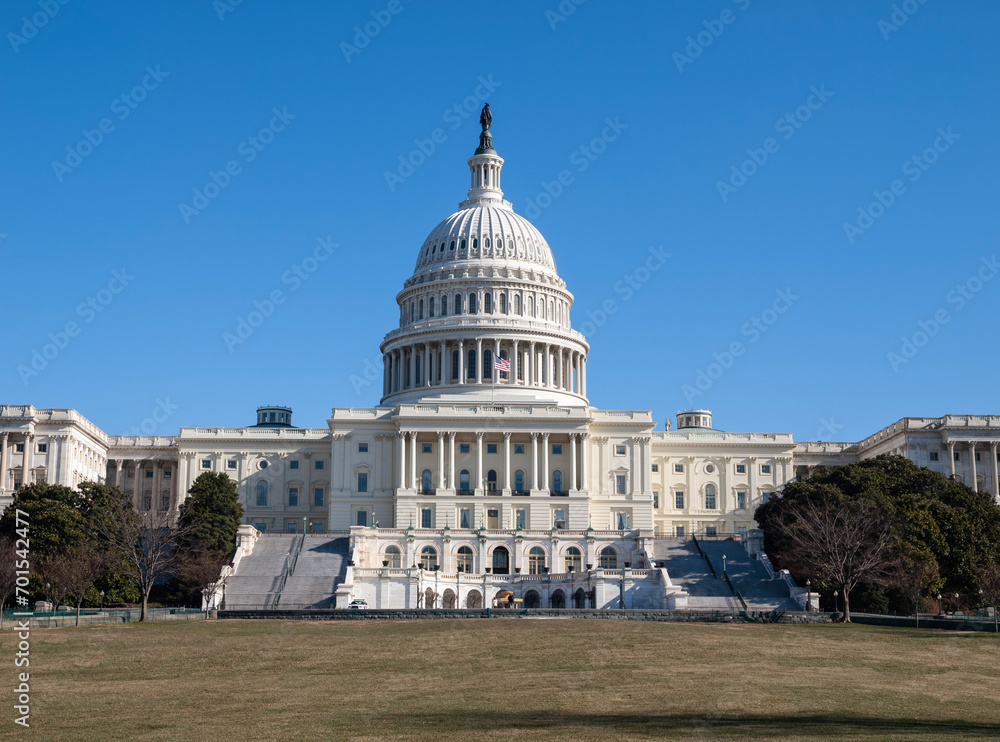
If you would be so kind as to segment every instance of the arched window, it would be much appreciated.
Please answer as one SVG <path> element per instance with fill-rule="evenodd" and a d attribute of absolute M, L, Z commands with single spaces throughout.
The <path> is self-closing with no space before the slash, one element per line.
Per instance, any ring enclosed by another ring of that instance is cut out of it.
<path fill-rule="evenodd" d="M 514 478 L 514 488 L 515 492 L 520 494 L 524 492 L 524 474 L 523 470 L 516 470 Z"/>
<path fill-rule="evenodd" d="M 449 246 L 449 250 L 452 251 L 455 249 L 455 241 L 451 241 Z"/>
<path fill-rule="evenodd" d="M 493 358 L 492 351 L 486 348 L 483 352 L 483 370 L 482 379 L 487 380 L 492 379 L 493 373 Z"/>
<path fill-rule="evenodd" d="M 468 470 L 463 469 L 460 473 L 460 492 L 465 493 L 470 493 L 470 475 Z"/>
<path fill-rule="evenodd" d="M 499 297 L 500 313 L 503 314 L 507 314 L 507 298 L 506 293 L 501 293 Z"/>
<path fill-rule="evenodd" d="M 462 251 L 466 250 L 467 246 L 467 242 L 464 238 L 463 240 L 461 240 L 460 248 Z"/>
<path fill-rule="evenodd" d="M 468 301 L 468 314 L 477 314 L 477 297 L 475 293 L 470 293 Z"/>
<path fill-rule="evenodd" d="M 511 238 L 508 241 L 508 249 L 512 251 L 514 250 L 514 242 Z"/>
<path fill-rule="evenodd" d="M 509 574 L 509 554 L 506 548 L 499 546 L 494 551 L 492 557 L 492 563 L 494 574 Z"/>
<path fill-rule="evenodd" d="M 429 300 L 429 317 L 431 318 L 435 317 L 435 298 L 432 296 Z"/>
<path fill-rule="evenodd" d="M 467 360 L 467 380 L 471 382 L 477 378 L 476 369 L 476 350 L 469 350 Z"/>
<path fill-rule="evenodd" d="M 514 299 L 514 315 L 521 315 L 521 299 L 519 294 L 515 294 Z"/>
<path fill-rule="evenodd" d="M 457 382 L 459 378 L 460 363 L 460 359 L 458 350 L 454 350 L 452 356 L 452 381 Z"/>
<path fill-rule="evenodd" d="M 493 310 L 492 305 L 492 293 L 488 292 L 484 294 L 484 303 L 483 301 L 484 309 L 484 313 L 488 314 L 492 314 Z"/>
<path fill-rule="evenodd" d="M 264 479 L 258 482 L 256 490 L 257 496 L 256 505 L 260 507 L 265 507 L 268 503 L 268 484 Z"/>
<path fill-rule="evenodd" d="M 540 318 L 544 320 L 546 319 L 546 304 L 544 298 L 539 301 Z"/>
<path fill-rule="evenodd" d="M 545 561 L 545 552 L 543 548 L 536 546 L 529 549 L 529 574 L 535 575 L 544 573 Z"/>
<path fill-rule="evenodd" d="M 508 354 L 506 350 L 500 350 L 500 358 L 504 360 L 508 359 Z M 501 371 L 500 376 L 501 379 L 509 379 L 509 372 Z"/>
<path fill-rule="evenodd" d="M 715 485 L 710 483 L 706 485 L 705 492 L 705 509 L 716 509 L 717 505 L 717 494 Z"/>
<path fill-rule="evenodd" d="M 420 298 L 419 302 L 419 306 L 418 319 L 421 320 L 424 318 L 424 300 Z"/>
<path fill-rule="evenodd" d="M 567 572 L 582 572 L 582 556 L 580 550 L 576 547 L 570 546 L 565 553 L 565 567 Z"/>
<path fill-rule="evenodd" d="M 473 571 L 474 557 L 472 549 L 467 546 L 461 546 L 457 552 L 457 571 L 460 573 L 470 573 Z"/>
<path fill-rule="evenodd" d="M 388 562 L 387 567 L 392 568 L 401 568 L 401 553 L 399 547 L 392 545 L 388 545 L 385 550 L 383 561 Z"/>
<path fill-rule="evenodd" d="M 554 470 L 552 473 L 552 493 L 562 492 L 562 474 L 560 470 Z"/>
<path fill-rule="evenodd" d="M 447 316 L 448 310 L 448 300 L 447 296 L 441 297 L 441 317 Z"/>
<path fill-rule="evenodd" d="M 533 318 L 535 315 L 535 306 L 534 297 L 529 297 L 527 302 L 528 316 Z"/>
<path fill-rule="evenodd" d="M 426 546 L 421 549 L 420 558 L 420 564 L 423 569 L 428 570 L 434 570 L 437 565 L 437 554 L 436 549 L 432 546 Z"/>
<path fill-rule="evenodd" d="M 490 238 L 486 237 L 488 238 L 484 238 L 484 247 L 485 249 L 489 249 L 491 245 Z"/>
<path fill-rule="evenodd" d="M 600 553 L 600 565 L 602 569 L 617 569 L 618 560 L 617 558 L 617 554 L 613 547 L 608 546 L 602 549 Z"/>
<path fill-rule="evenodd" d="M 474 238 L 472 246 L 473 250 L 479 249 L 478 248 L 478 238 Z"/>
<path fill-rule="evenodd" d="M 456 294 L 454 298 L 453 313 L 457 315 L 462 313 L 462 298 L 460 294 Z"/>
<path fill-rule="evenodd" d="M 487 474 L 487 490 L 490 492 L 496 492 L 497 488 L 497 474 L 496 470 L 490 469 Z"/>
<path fill-rule="evenodd" d="M 428 469 L 423 469 L 421 476 L 421 487 L 422 493 L 427 494 L 431 492 L 431 471 Z"/>

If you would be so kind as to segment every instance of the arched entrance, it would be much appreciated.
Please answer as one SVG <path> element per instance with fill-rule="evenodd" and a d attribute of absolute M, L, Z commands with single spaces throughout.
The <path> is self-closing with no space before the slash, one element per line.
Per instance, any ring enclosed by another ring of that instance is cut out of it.
<path fill-rule="evenodd" d="M 540 608 L 540 596 L 538 592 L 534 590 L 528 590 L 524 596 L 524 602 L 523 604 L 525 608 Z"/>
<path fill-rule="evenodd" d="M 448 589 L 444 592 L 442 600 L 444 609 L 454 609 L 456 606 L 456 599 L 457 597 L 454 591 L 450 589 Z"/>
<path fill-rule="evenodd" d="M 499 546 L 494 550 L 492 559 L 493 573 L 499 575 L 508 575 L 510 572 L 510 559 L 508 550 L 504 546 Z"/>
<path fill-rule="evenodd" d="M 482 594 L 476 590 L 471 590 L 466 597 L 466 603 L 465 607 L 469 609 L 480 609 L 483 607 L 482 600 Z"/>
<path fill-rule="evenodd" d="M 573 596 L 573 600 L 574 608 L 581 609 L 587 607 L 586 593 L 582 588 L 578 588 L 575 592 Z"/>
<path fill-rule="evenodd" d="M 561 590 L 555 590 L 550 597 L 550 604 L 552 608 L 559 609 L 564 609 L 566 606 L 566 600 L 565 593 Z"/>
<path fill-rule="evenodd" d="M 424 608 L 429 609 L 437 607 L 436 602 L 438 596 L 432 588 L 427 588 L 424 594 Z"/>

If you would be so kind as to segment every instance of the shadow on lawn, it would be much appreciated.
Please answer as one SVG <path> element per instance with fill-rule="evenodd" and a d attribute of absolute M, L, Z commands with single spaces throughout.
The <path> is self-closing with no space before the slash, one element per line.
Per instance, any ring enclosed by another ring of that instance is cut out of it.
<path fill-rule="evenodd" d="M 840 715 L 760 715 L 688 714 L 664 715 L 590 714 L 514 713 L 497 717 L 457 712 L 453 714 L 403 714 L 393 715 L 401 725 L 415 728 L 438 727 L 454 732 L 486 732 L 508 730 L 536 730 L 576 726 L 620 731 L 735 732 L 750 734 L 837 736 L 845 734 L 868 735 L 879 738 L 889 734 L 904 734 L 914 736 L 933 735 L 937 738 L 949 736 L 964 739 L 987 738 L 1000 739 L 1000 725 L 956 720 L 950 721 L 880 718 Z"/>

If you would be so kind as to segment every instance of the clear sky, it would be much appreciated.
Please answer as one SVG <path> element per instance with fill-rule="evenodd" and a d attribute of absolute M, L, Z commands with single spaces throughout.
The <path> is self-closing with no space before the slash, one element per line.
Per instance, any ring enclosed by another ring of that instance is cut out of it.
<path fill-rule="evenodd" d="M 769 2 L 746 0 L 625 3 L 313 2 L 210 0 L 147 3 L 7 0 L 0 9 L 0 168 L 0 276 L 3 285 L 0 403 L 76 408 L 108 432 L 125 434 L 156 414 L 155 433 L 172 435 L 181 425 L 252 425 L 257 404 L 289 404 L 299 426 L 323 426 L 332 406 L 374 406 L 381 393 L 379 341 L 399 320 L 394 296 L 411 272 L 425 236 L 465 198 L 482 101 L 492 104 L 494 146 L 504 158 L 504 195 L 545 234 L 575 301 L 572 320 L 591 342 L 588 389 L 594 407 L 652 410 L 658 424 L 686 406 L 709 407 L 722 430 L 793 432 L 797 439 L 858 440 L 903 416 L 1000 413 L 998 390 L 1000 99 L 998 92 L 1000 5 L 994 2 Z M 274 294 L 281 300 L 258 327 L 242 327 Z"/>

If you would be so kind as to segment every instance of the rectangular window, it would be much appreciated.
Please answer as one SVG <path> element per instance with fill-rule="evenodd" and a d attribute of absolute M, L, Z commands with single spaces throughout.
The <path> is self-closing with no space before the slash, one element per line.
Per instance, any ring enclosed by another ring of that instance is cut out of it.
<path fill-rule="evenodd" d="M 553 510 L 553 528 L 557 530 L 562 530 L 566 528 L 566 509 L 558 508 Z"/>
<path fill-rule="evenodd" d="M 289 506 L 294 507 L 298 506 L 298 488 L 294 487 L 290 487 L 288 492 L 289 494 Z"/>
<path fill-rule="evenodd" d="M 675 509 L 684 509 L 684 491 L 679 491 L 675 493 Z"/>
<path fill-rule="evenodd" d="M 323 533 L 324 528 L 322 523 L 318 523 L 314 522 L 313 525 L 313 533 L 319 534 Z"/>
<path fill-rule="evenodd" d="M 746 472 L 746 468 L 745 464 L 736 464 L 736 473 L 741 474 L 745 474 Z"/>
<path fill-rule="evenodd" d="M 975 461 L 978 462 L 980 461 L 980 454 L 981 453 L 977 452 L 975 454 Z"/>
<path fill-rule="evenodd" d="M 630 528 L 629 520 L 630 522 L 629 513 L 626 511 L 622 511 L 615 513 L 616 530 L 624 531 Z"/>
<path fill-rule="evenodd" d="M 675 473 L 683 473 L 684 471 L 684 465 L 682 464 L 676 464 L 675 463 L 674 468 Z"/>
<path fill-rule="evenodd" d="M 626 446 L 621 444 L 615 446 L 615 455 L 620 456 L 624 456 L 626 453 Z"/>
<path fill-rule="evenodd" d="M 959 452 L 955 452 L 954 455 L 954 461 L 958 462 L 959 460 L 960 462 L 960 454 Z"/>
<path fill-rule="evenodd" d="M 227 463 L 227 469 L 230 470 L 236 470 L 237 468 L 237 461 L 235 460 L 228 460 Z"/>
<path fill-rule="evenodd" d="M 432 453 L 432 444 L 428 443 L 424 443 L 423 445 L 422 443 L 422 453 Z"/>
<path fill-rule="evenodd" d="M 492 454 L 496 454 L 497 452 L 497 444 L 487 444 L 487 453 Z"/>
<path fill-rule="evenodd" d="M 323 470 L 325 467 L 325 462 L 321 460 L 317 460 L 315 463 L 315 469 L 318 470 Z"/>
<path fill-rule="evenodd" d="M 652 472 L 654 473 L 658 473 L 659 469 L 658 464 L 652 464 Z"/>
<path fill-rule="evenodd" d="M 211 469 L 211 461 L 208 459 L 204 459 L 202 460 L 201 461 L 201 468 L 204 469 Z"/>
<path fill-rule="evenodd" d="M 463 529 L 472 529 L 472 522 L 471 509 L 464 508 L 459 511 L 459 527 Z"/>
<path fill-rule="evenodd" d="M 172 471 L 169 469 L 165 469 L 163 473 L 164 478 L 171 478 L 172 476 Z"/>
<path fill-rule="evenodd" d="M 494 530 L 499 529 L 499 511 L 496 509 L 488 509 L 487 512 L 486 525 L 487 529 Z"/>
<path fill-rule="evenodd" d="M 762 503 L 768 503 L 772 494 L 771 492 L 766 492 L 762 493 Z"/>
<path fill-rule="evenodd" d="M 658 509 L 659 507 L 659 494 L 655 492 L 653 494 L 653 503 L 654 509 Z"/>
<path fill-rule="evenodd" d="M 705 497 L 705 509 L 716 509 L 717 504 L 716 499 L 716 493 L 714 489 L 709 489 L 711 490 L 706 490 Z"/>
<path fill-rule="evenodd" d="M 144 496 L 144 510 L 148 511 L 152 509 L 152 500 L 151 496 Z"/>
<path fill-rule="evenodd" d="M 717 535 L 717 527 L 713 525 L 709 526 L 706 526 L 705 533 L 706 536 L 713 537 Z"/>
<path fill-rule="evenodd" d="M 939 460 L 939 453 L 935 451 L 931 451 L 929 454 L 930 460 L 935 462 Z"/>
<path fill-rule="evenodd" d="M 267 533 L 267 524 L 262 522 L 258 523 L 255 523 L 254 526 L 260 533 Z"/>
<path fill-rule="evenodd" d="M 770 474 L 771 472 L 771 465 L 767 464 L 763 464 L 762 466 L 761 464 L 761 473 L 764 474 Z"/>
<path fill-rule="evenodd" d="M 432 510 L 429 508 L 422 508 L 421 511 L 421 528 L 425 528 L 427 529 L 432 528 Z"/>
<path fill-rule="evenodd" d="M 290 522 L 286 524 L 287 532 L 290 534 L 295 534 L 297 531 L 297 522 Z"/>
<path fill-rule="evenodd" d="M 23 452 L 24 450 L 24 444 L 22 443 L 17 443 L 19 444 L 15 444 L 15 452 Z"/>
<path fill-rule="evenodd" d="M 460 444 L 460 453 L 466 454 L 470 453 L 470 444 Z"/>
<path fill-rule="evenodd" d="M 552 452 L 554 455 L 558 455 L 562 454 L 562 445 L 560 444 L 553 444 L 552 447 Z"/>
<path fill-rule="evenodd" d="M 289 467 L 290 469 L 295 470 L 299 469 L 299 461 L 297 460 L 291 460 L 289 463 Z"/>
<path fill-rule="evenodd" d="M 314 506 L 319 507 L 323 507 L 324 496 L 324 492 L 323 488 L 314 488 Z"/>
<path fill-rule="evenodd" d="M 145 473 L 145 477 L 148 478 L 153 478 L 153 474 L 154 474 L 153 470 L 146 470 Z"/>
<path fill-rule="evenodd" d="M 365 472 L 360 472 L 357 476 L 357 483 L 358 485 L 357 490 L 359 493 L 368 491 L 368 474 Z"/>
<path fill-rule="evenodd" d="M 169 511 L 170 505 L 170 496 L 163 496 L 161 500 L 161 509 L 164 511 Z"/>
<path fill-rule="evenodd" d="M 358 510 L 356 514 L 356 525 L 361 526 L 368 526 L 368 511 L 364 510 Z"/>
<path fill-rule="evenodd" d="M 366 442 L 358 442 L 358 453 L 367 453 L 369 450 L 369 444 Z"/>
<path fill-rule="evenodd" d="M 515 528 L 522 529 L 526 529 L 526 509 L 515 509 Z"/>
<path fill-rule="evenodd" d="M 46 453 L 47 451 L 47 444 L 45 443 L 41 443 L 37 444 L 37 452 L 40 453 Z"/>
<path fill-rule="evenodd" d="M 517 454 L 524 454 L 524 445 L 522 444 L 515 444 L 514 447 L 514 453 Z"/>
<path fill-rule="evenodd" d="M 616 494 L 622 495 L 627 494 L 626 489 L 626 475 L 620 474 L 616 476 Z"/>
<path fill-rule="evenodd" d="M 746 500 L 746 493 L 741 491 L 737 492 L 737 509 L 742 510 L 746 509 L 747 505 Z"/>
<path fill-rule="evenodd" d="M 675 525 L 675 535 L 681 537 L 685 535 L 685 525 Z"/>

